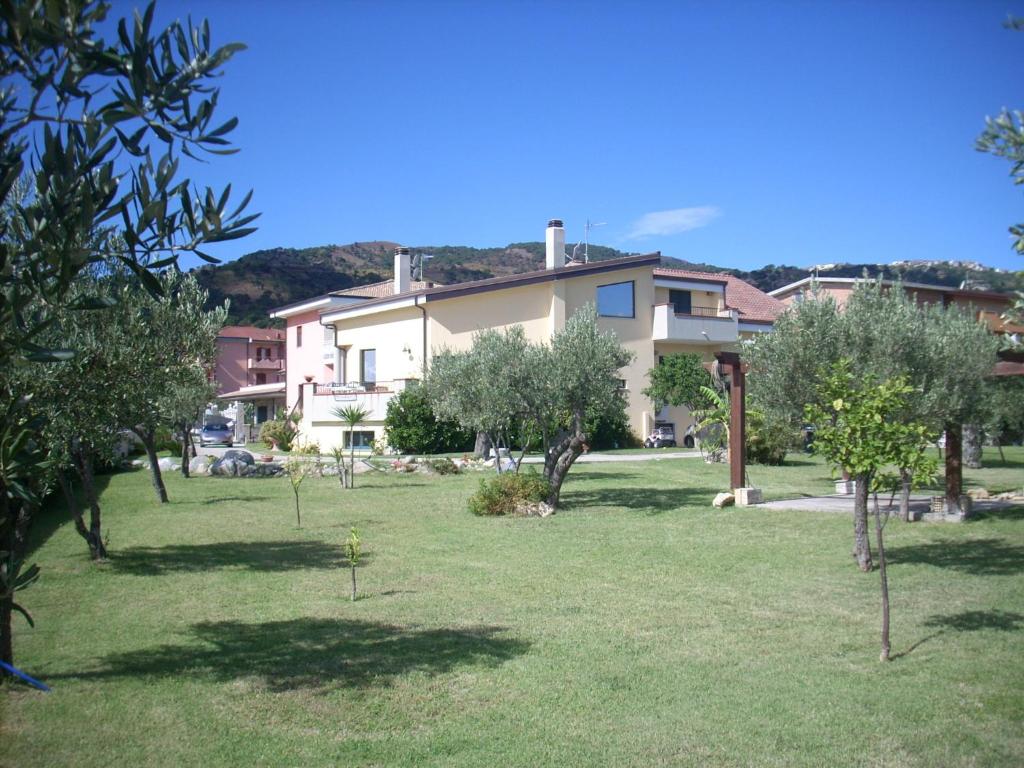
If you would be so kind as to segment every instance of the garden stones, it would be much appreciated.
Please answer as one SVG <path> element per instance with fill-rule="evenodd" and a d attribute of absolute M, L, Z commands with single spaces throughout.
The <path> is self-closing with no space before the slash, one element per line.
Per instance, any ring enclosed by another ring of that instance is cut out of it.
<path fill-rule="evenodd" d="M 255 459 L 253 455 L 247 451 L 236 449 L 229 449 L 223 455 L 223 459 L 229 459 L 249 465 L 253 465 L 255 463 Z"/>

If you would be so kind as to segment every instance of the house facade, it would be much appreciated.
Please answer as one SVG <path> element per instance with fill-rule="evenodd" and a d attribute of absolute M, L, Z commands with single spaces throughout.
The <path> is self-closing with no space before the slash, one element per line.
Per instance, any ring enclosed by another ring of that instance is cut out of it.
<path fill-rule="evenodd" d="M 287 369 L 286 408 L 302 413 L 300 441 L 318 442 L 323 451 L 348 437 L 332 410 L 356 404 L 371 412 L 354 436 L 358 448 L 382 437 L 387 404 L 396 393 L 421 379 L 432 355 L 442 349 L 462 350 L 470 348 L 474 334 L 482 330 L 522 326 L 531 342 L 547 342 L 581 306 L 596 304 L 600 329 L 614 332 L 622 345 L 633 353 L 633 362 L 621 371 L 630 426 L 643 439 L 659 424 L 673 424 L 680 439 L 693 419 L 684 408 L 666 408 L 656 413 L 642 391 L 648 384 L 647 373 L 662 356 L 679 352 L 697 353 L 709 362 L 717 351 L 737 349 L 744 339 L 769 331 L 783 304 L 732 276 L 662 268 L 660 253 L 587 263 L 567 262 L 563 224 L 553 219 L 546 230 L 546 264 L 543 270 L 446 286 L 411 281 L 409 249 L 396 250 L 394 280 L 337 292 L 274 310 L 272 317 L 286 320 Z"/>
<path fill-rule="evenodd" d="M 275 418 L 284 409 L 284 399 L 287 372 L 285 334 L 284 330 L 242 326 L 225 326 L 217 336 L 217 363 L 213 373 L 217 388 L 217 399 L 225 404 L 236 424 L 236 437 L 239 441 L 252 437 L 247 432 L 255 433 L 262 422 Z M 241 418 L 246 402 L 252 405 L 251 419 Z"/>

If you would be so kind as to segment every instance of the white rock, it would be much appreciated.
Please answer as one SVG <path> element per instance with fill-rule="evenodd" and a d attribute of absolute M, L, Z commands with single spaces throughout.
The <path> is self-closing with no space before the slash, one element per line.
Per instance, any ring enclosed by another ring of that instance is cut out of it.
<path fill-rule="evenodd" d="M 722 508 L 734 504 L 735 498 L 733 494 L 724 492 L 717 494 L 712 503 L 715 508 Z"/>

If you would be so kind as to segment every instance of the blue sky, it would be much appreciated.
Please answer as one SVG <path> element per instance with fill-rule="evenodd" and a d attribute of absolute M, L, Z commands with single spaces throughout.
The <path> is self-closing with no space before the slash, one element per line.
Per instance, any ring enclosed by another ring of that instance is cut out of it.
<path fill-rule="evenodd" d="M 1007 226 L 1024 218 L 1022 191 L 1009 183 L 1007 163 L 972 149 L 985 117 L 1006 106 L 1024 109 L 1024 33 L 1002 29 L 1007 14 L 1024 15 L 1024 2 L 566 2 L 302 2 L 161 0 L 157 18 L 209 17 L 215 42 L 242 41 L 250 47 L 229 63 L 222 80 L 221 115 L 241 118 L 234 139 L 242 152 L 193 171 L 201 182 L 254 190 L 253 208 L 262 212 L 259 233 L 213 251 L 224 260 L 274 246 L 297 247 L 380 239 L 415 245 L 497 246 L 541 238 L 548 218 L 563 217 L 570 242 L 582 238 L 585 219 L 607 223 L 593 231 L 591 242 L 733 267 L 929 259 L 967 259 L 1005 268 L 1024 269 L 1024 260 L 1010 250 Z M 117 2 L 119 14 L 133 4 Z"/>

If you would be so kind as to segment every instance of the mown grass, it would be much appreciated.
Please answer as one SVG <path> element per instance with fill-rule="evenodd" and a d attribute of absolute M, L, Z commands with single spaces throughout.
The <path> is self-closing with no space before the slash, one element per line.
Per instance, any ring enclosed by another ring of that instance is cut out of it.
<path fill-rule="evenodd" d="M 103 498 L 112 554 L 107 565 L 91 565 L 73 528 L 54 509 L 35 532 L 44 579 L 23 597 L 37 619 L 36 630 L 17 625 L 17 663 L 54 686 L 50 695 L 12 687 L 0 694 L 0 763 L 7 765 L 372 765 L 1015 766 L 1024 762 L 1024 509 L 992 513 L 965 524 L 889 524 L 895 661 L 878 663 L 879 579 L 852 566 L 850 521 L 843 515 L 741 509 L 712 511 L 708 501 L 725 483 L 727 468 L 684 459 L 577 466 L 564 488 L 565 508 L 550 519 L 477 519 L 463 510 L 480 476 L 360 475 L 355 491 L 342 492 L 334 479 L 308 480 L 302 485 L 304 526 L 296 529 L 290 486 L 282 479 L 167 478 L 172 503 L 159 507 L 141 470 L 106 478 Z M 812 458 L 789 467 L 752 469 L 754 479 L 774 497 L 829 490 L 829 471 Z M 341 545 L 353 525 L 360 530 L 366 554 L 359 576 L 361 599 L 351 603 Z M 1007 451 L 1007 465 L 968 476 L 972 482 L 1019 484 L 1024 476 L 1024 450 Z"/>

